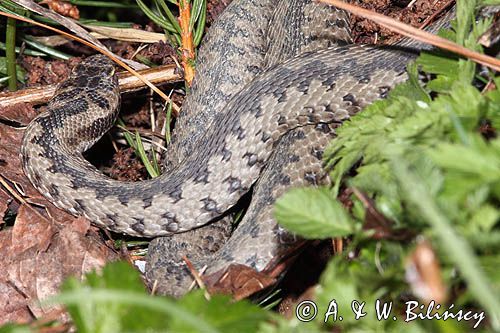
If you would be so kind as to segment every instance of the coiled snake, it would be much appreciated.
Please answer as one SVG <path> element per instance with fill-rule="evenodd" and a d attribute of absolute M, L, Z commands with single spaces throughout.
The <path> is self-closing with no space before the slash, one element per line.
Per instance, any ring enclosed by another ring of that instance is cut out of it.
<path fill-rule="evenodd" d="M 334 134 L 334 128 L 373 101 L 384 97 L 395 84 L 406 79 L 405 66 L 423 46 L 417 43 L 405 42 L 396 47 L 337 45 L 337 41 L 350 42 L 347 15 L 342 11 L 307 0 L 235 0 L 211 29 L 200 51 L 195 82 L 178 123 L 167 165 L 168 171 L 156 179 L 134 183 L 113 180 L 100 173 L 82 157 L 82 152 L 89 148 L 113 125 L 119 110 L 120 98 L 113 64 L 103 56 L 91 56 L 76 66 L 69 79 L 59 86 L 46 111 L 34 119 L 27 127 L 21 150 L 23 167 L 32 184 L 55 205 L 72 213 L 84 215 L 94 223 L 113 231 L 136 236 L 153 237 L 183 232 L 202 226 L 218 218 L 237 202 L 261 178 L 255 188 L 253 201 L 241 225 L 214 261 L 213 271 L 228 262 L 241 262 L 261 270 L 291 237 L 272 221 L 271 208 L 275 197 L 291 186 L 326 183 L 327 179 L 320 169 L 323 147 Z M 161 265 L 165 262 L 153 247 L 153 265 Z"/>

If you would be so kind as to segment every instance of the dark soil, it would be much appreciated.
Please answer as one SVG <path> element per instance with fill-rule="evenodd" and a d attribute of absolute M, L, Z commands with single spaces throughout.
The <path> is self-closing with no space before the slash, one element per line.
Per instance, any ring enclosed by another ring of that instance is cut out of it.
<path fill-rule="evenodd" d="M 420 0 L 415 2 L 408 0 L 352 0 L 348 2 L 364 8 L 375 11 L 416 27 L 420 28 L 424 20 L 447 5 L 451 1 L 447 0 Z M 353 29 L 354 39 L 356 43 L 370 44 L 383 43 L 388 44 L 393 43 L 399 39 L 399 35 L 368 20 L 354 16 L 353 15 L 351 24 Z"/>

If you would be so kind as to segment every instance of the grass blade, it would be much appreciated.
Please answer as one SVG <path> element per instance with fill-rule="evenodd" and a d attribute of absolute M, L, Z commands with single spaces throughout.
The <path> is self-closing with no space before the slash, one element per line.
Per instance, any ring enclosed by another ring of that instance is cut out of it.
<path fill-rule="evenodd" d="M 169 32 L 176 33 L 177 31 L 173 25 L 170 22 L 159 16 L 155 13 L 146 5 L 141 1 L 143 0 L 136 0 L 138 5 L 145 15 L 154 22 L 163 28 L 169 31 Z"/>
<path fill-rule="evenodd" d="M 25 43 L 36 49 L 41 51 L 48 55 L 49 55 L 57 59 L 66 60 L 70 59 L 72 57 L 71 56 L 63 52 L 57 50 L 53 48 L 47 46 L 35 40 L 30 36 L 24 36 L 22 39 Z"/>
<path fill-rule="evenodd" d="M 176 32 L 180 34 L 181 33 L 181 29 L 179 23 L 178 23 L 176 18 L 168 7 L 166 3 L 162 0 L 155 0 L 155 3 L 161 7 L 166 15 L 168 20 L 172 25 L 175 28 Z"/>
<path fill-rule="evenodd" d="M 142 140 L 138 132 L 136 132 L 135 137 L 136 147 L 136 151 L 147 170 L 149 175 L 153 178 L 155 178 L 159 176 L 159 174 L 156 170 L 158 167 L 155 168 L 151 163 L 144 149 L 144 147 L 142 143 Z"/>
<path fill-rule="evenodd" d="M 17 84 L 16 61 L 15 45 L 16 41 L 16 20 L 11 18 L 7 18 L 6 39 L 6 47 L 7 69 L 7 75 L 9 76 L 8 85 L 9 90 L 13 91 L 17 90 Z"/>

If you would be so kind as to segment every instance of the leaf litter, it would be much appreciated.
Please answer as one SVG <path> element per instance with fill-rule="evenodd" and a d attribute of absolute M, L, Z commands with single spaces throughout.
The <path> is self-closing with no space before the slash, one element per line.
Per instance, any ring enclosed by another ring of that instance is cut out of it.
<path fill-rule="evenodd" d="M 23 134 L 22 129 L 7 125 L 4 120 L 25 125 L 35 115 L 31 107 L 16 108 L 15 112 L 10 108 L 0 110 L 0 175 L 9 185 L 10 190 L 30 202 L 20 204 L 4 186 L 0 186 L 0 214 L 4 220 L 7 213 L 16 218 L 13 226 L 5 227 L 0 232 L 0 265 L 3 269 L 0 279 L 0 303 L 0 323 L 12 322 L 30 322 L 34 319 L 62 313 L 59 308 L 42 307 L 37 304 L 37 300 L 46 298 L 57 293 L 62 282 L 69 276 L 81 276 L 85 273 L 103 266 L 107 261 L 119 259 L 118 254 L 107 245 L 94 227 L 85 218 L 77 218 L 56 208 L 35 190 L 23 173 L 19 157 L 19 149 Z"/>

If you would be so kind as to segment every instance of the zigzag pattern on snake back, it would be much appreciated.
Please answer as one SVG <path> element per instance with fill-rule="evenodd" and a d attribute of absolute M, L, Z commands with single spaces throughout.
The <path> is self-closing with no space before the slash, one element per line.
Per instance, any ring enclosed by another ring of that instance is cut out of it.
<path fill-rule="evenodd" d="M 170 148 L 174 153 L 167 159 L 169 168 L 179 162 L 177 158 L 191 154 L 196 146 L 196 134 L 217 115 L 225 112 L 225 104 L 258 74 L 280 63 L 301 53 L 352 43 L 348 14 L 331 6 L 320 5 L 313 1 L 239 0 L 232 2 L 211 27 L 201 46 L 197 63 L 197 76 L 190 92 L 183 105 L 183 111 L 177 121 Z M 180 296 L 188 290 L 194 280 L 183 258 L 187 257 L 197 270 L 212 273 L 225 268 L 232 264 L 242 264 L 260 271 L 296 246 L 297 238 L 280 227 L 273 218 L 273 202 L 290 187 L 327 184 L 328 178 L 323 170 L 321 161 L 323 150 L 335 134 L 334 128 L 339 124 L 319 124 L 298 128 L 285 134 L 276 145 L 272 154 L 252 190 L 251 202 L 234 232 L 230 214 L 225 214 L 222 219 L 204 227 L 187 232 L 154 239 L 148 247 L 145 276 L 147 283 L 159 293 Z"/>
<path fill-rule="evenodd" d="M 199 129 L 216 115 L 225 112 L 225 104 L 257 75 L 282 62 L 299 54 L 352 43 L 348 15 L 343 11 L 308 0 L 239 0 L 233 2 L 210 29 L 200 49 L 197 67 L 197 77 L 191 91 L 184 104 L 172 141 L 175 154 L 169 156 L 169 167 L 178 163 L 177 156 L 186 156 L 195 151 L 197 139 L 192 134 L 203 133 Z M 298 239 L 278 225 L 273 216 L 273 202 L 290 187 L 325 185 L 329 183 L 327 173 L 322 170 L 322 153 L 328 142 L 335 137 L 335 129 L 339 123 L 304 126 L 288 132 L 281 138 L 253 188 L 250 205 L 233 233 L 229 216 L 207 226 L 184 233 L 154 239 L 149 245 L 145 275 L 147 283 L 159 293 L 180 296 L 186 292 L 194 280 L 183 258 L 187 256 L 197 271 L 203 271 L 207 274 L 215 274 L 213 281 L 217 281 L 231 264 L 241 264 L 259 271 L 276 272 L 277 265 L 296 248 Z M 404 39 L 400 44 L 410 45 L 411 49 L 418 50 L 420 45 Z M 350 112 L 357 112 L 360 108 L 351 105 Z M 389 87 L 381 86 L 382 97 Z M 351 93 L 356 99 L 358 92 L 354 88 Z"/>
<path fill-rule="evenodd" d="M 303 54 L 285 61 L 258 75 L 228 102 L 224 114 L 218 114 L 198 141 L 193 151 L 167 173 L 156 179 L 135 183 L 117 181 L 104 176 L 82 157 L 82 153 L 100 138 L 112 125 L 118 114 L 120 99 L 113 64 L 103 56 L 91 56 L 76 66 L 69 79 L 59 86 L 46 111 L 34 119 L 27 127 L 21 150 L 22 163 L 26 174 L 37 189 L 57 206 L 76 214 L 82 214 L 98 225 L 113 231 L 138 236 L 151 237 L 181 232 L 201 226 L 218 217 L 234 204 L 255 183 L 280 137 L 301 126 L 314 125 L 320 130 L 327 124 L 339 124 L 367 104 L 385 96 L 390 87 L 406 78 L 404 65 L 416 55 L 408 49 L 351 45 L 331 48 Z M 296 3 L 306 0 L 292 0 Z"/>
<path fill-rule="evenodd" d="M 381 49 L 374 49 L 369 54 L 361 47 L 354 50 L 350 48 L 329 50 L 294 59 L 265 73 L 227 106 L 231 110 L 224 119 L 217 119 L 207 132 L 202 146 L 178 168 L 157 179 L 134 184 L 107 179 L 95 170 L 80 155 L 108 130 L 115 120 L 118 101 L 116 78 L 102 75 L 113 71 L 113 64 L 102 56 L 90 57 L 78 65 L 70 77 L 56 92 L 56 97 L 48 104 L 48 111 L 37 117 L 27 128 L 22 148 L 23 164 L 32 183 L 57 206 L 73 213 L 81 213 L 92 221 L 113 231 L 140 236 L 156 236 L 188 230 L 202 225 L 221 214 L 235 203 L 250 187 L 257 178 L 262 167 L 272 151 L 273 143 L 289 130 L 303 125 L 337 122 L 347 119 L 352 105 L 357 108 L 387 92 L 379 88 L 402 74 L 397 65 L 406 54 L 396 51 L 388 55 Z M 357 100 L 349 95 L 354 87 L 364 95 Z M 365 78 L 369 71 L 377 78 L 377 83 Z M 372 90 L 368 81 L 378 86 Z M 302 106 L 297 108 L 299 100 Z"/>

